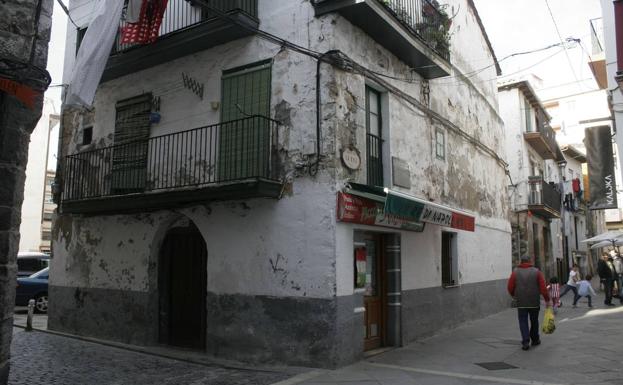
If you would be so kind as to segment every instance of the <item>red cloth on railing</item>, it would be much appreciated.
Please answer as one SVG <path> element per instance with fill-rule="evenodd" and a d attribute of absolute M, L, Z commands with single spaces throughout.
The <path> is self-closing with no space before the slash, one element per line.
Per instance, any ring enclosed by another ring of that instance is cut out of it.
<path fill-rule="evenodd" d="M 580 190 L 580 179 L 578 178 L 576 178 L 572 180 L 572 184 L 573 192 L 577 194 Z"/>
<path fill-rule="evenodd" d="M 143 0 L 139 19 L 137 23 L 129 23 L 121 29 L 122 35 L 121 40 L 121 44 L 128 44 L 132 43 L 147 44 L 155 42 L 159 35 L 159 31 L 163 16 L 167 6 L 168 0 Z"/>

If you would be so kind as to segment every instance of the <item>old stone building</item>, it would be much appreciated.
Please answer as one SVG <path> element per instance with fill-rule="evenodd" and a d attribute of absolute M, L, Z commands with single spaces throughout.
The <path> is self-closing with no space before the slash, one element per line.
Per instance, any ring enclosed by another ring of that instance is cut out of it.
<path fill-rule="evenodd" d="M 565 158 L 556 141 L 556 134 L 549 124 L 551 119 L 528 80 L 504 83 L 499 87 L 500 110 L 505 123 L 507 154 L 513 185 L 510 195 L 511 199 L 511 221 L 513 232 L 513 265 L 519 264 L 520 255 L 528 254 L 533 257 L 534 265 L 542 270 L 547 277 L 557 276 L 563 267 L 562 263 L 560 222 L 562 201 L 561 186 L 558 182 L 566 164 Z"/>
<path fill-rule="evenodd" d="M 0 182 L 0 262 L 0 384 L 7 383 L 9 368 L 9 357 L 13 327 L 13 309 L 15 297 L 16 260 L 19 244 L 20 213 L 24 195 L 25 170 L 28 157 L 28 148 L 29 138 L 41 114 L 43 103 L 43 92 L 49 86 L 50 78 L 46 70 L 48 45 L 50 34 L 53 0 L 25 1 L 8 0 L 0 3 L 0 13 L 2 17 L 0 21 Z"/>
<path fill-rule="evenodd" d="M 443 6 L 427 0 L 305 1 L 272 0 L 206 1 L 170 0 L 157 42 L 142 46 L 115 45 L 98 89 L 93 109 L 65 108 L 62 123 L 61 205 L 53 236 L 49 323 L 51 329 L 136 344 L 164 344 L 198 349 L 222 358 L 330 367 L 352 362 L 371 349 L 401 345 L 505 308 L 508 303 L 505 286 L 510 271 L 511 233 L 509 221 L 503 124 L 498 112 L 496 78 L 499 67 L 472 0 L 450 0 Z M 68 47 L 78 45 L 88 25 L 91 0 L 71 0 L 70 13 L 81 28 L 68 33 Z M 69 79 L 77 51 L 67 48 L 65 73 Z"/>

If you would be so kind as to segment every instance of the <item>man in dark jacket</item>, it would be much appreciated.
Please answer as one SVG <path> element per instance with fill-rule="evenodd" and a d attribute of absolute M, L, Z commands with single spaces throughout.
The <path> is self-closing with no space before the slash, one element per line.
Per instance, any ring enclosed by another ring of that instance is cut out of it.
<path fill-rule="evenodd" d="M 529 350 L 531 340 L 533 347 L 540 344 L 539 328 L 540 294 L 544 299 L 547 307 L 550 306 L 549 302 L 550 300 L 544 277 L 540 271 L 532 265 L 530 256 L 526 255 L 521 257 L 521 264 L 515 268 L 509 279 L 507 288 L 510 295 L 513 296 L 517 303 L 519 327 L 522 335 L 522 350 Z"/>
<path fill-rule="evenodd" d="M 608 261 L 609 257 L 608 253 L 604 252 L 602 255 L 602 259 L 599 260 L 597 268 L 601 283 L 603 284 L 605 293 L 605 299 L 604 304 L 608 306 L 615 306 L 612 303 L 612 292 L 615 275 L 613 264 Z"/>

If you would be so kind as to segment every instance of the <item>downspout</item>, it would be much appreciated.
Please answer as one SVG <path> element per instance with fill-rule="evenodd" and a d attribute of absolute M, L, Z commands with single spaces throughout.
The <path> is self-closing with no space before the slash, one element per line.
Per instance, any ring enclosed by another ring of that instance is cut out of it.
<path fill-rule="evenodd" d="M 623 0 L 614 0 L 613 3 L 614 12 L 615 34 L 617 65 L 617 69 L 615 77 L 616 82 L 621 86 L 623 85 Z"/>
<path fill-rule="evenodd" d="M 325 61 L 325 57 L 329 55 L 335 54 L 341 52 L 338 50 L 329 50 L 322 54 L 317 58 L 316 79 L 316 157 L 315 162 L 309 165 L 309 174 L 314 177 L 318 172 L 321 155 L 321 143 L 320 145 L 321 137 L 321 91 L 320 87 L 321 83 L 321 76 L 320 71 L 322 62 Z"/>

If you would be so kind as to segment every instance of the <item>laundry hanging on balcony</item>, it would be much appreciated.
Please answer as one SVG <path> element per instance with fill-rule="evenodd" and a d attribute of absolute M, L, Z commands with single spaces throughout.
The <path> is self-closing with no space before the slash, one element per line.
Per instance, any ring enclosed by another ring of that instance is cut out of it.
<path fill-rule="evenodd" d="M 72 73 L 65 101 L 65 105 L 75 105 L 88 106 L 92 105 L 97 88 L 104 70 L 117 34 L 123 6 L 123 1 L 115 0 L 101 0 L 96 9 L 78 51 Z"/>
<path fill-rule="evenodd" d="M 139 18 L 136 23 L 129 22 L 122 30 L 121 44 L 129 44 L 133 43 L 142 44 L 147 44 L 155 42 L 159 35 L 160 26 L 167 6 L 168 0 L 142 0 Z"/>

